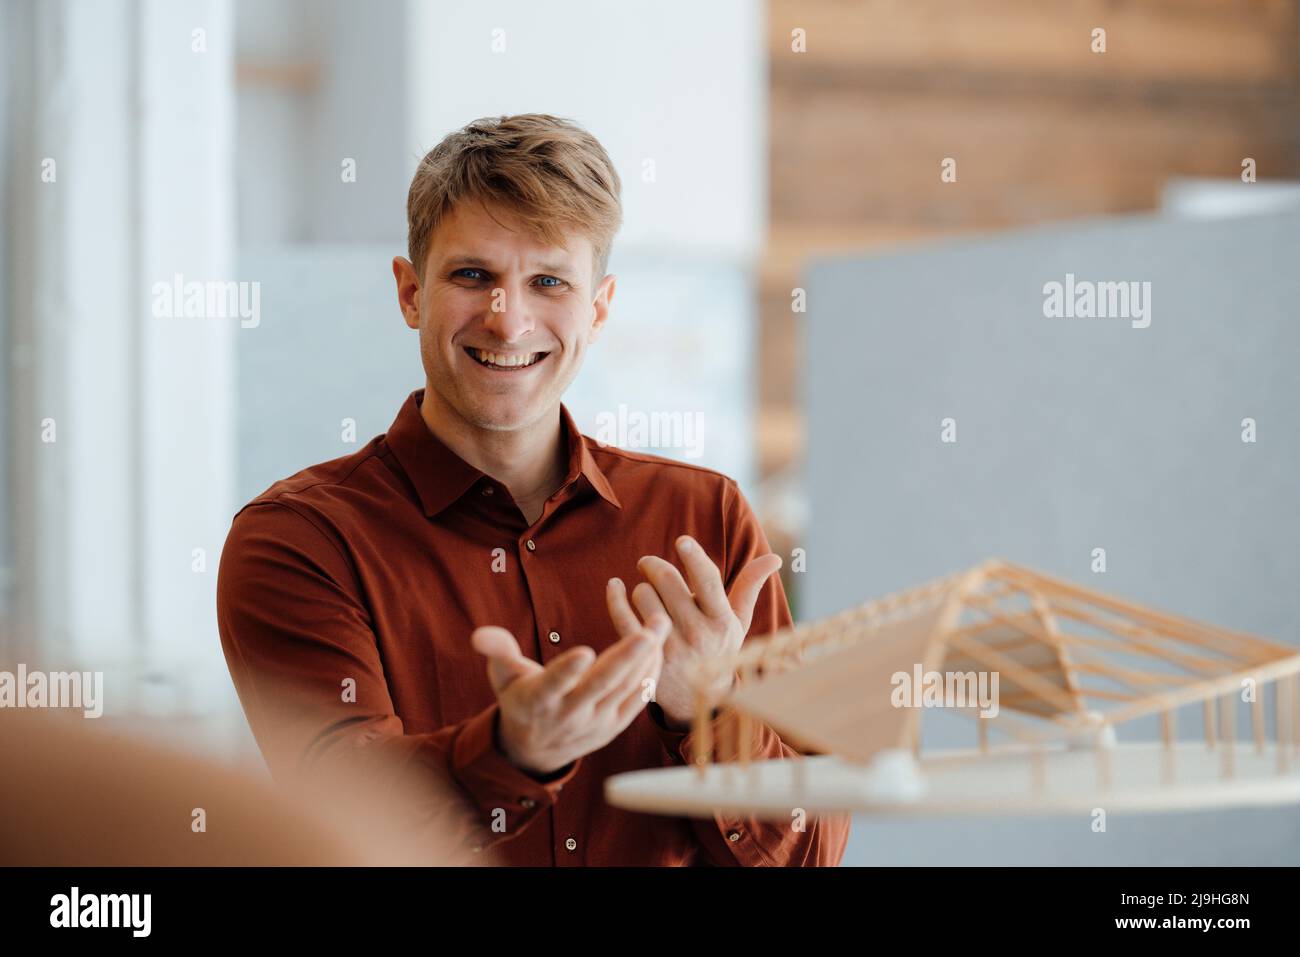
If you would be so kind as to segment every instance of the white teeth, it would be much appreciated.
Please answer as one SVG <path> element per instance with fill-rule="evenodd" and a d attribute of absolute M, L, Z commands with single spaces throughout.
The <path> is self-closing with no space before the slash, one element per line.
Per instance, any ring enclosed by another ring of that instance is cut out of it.
<path fill-rule="evenodd" d="M 490 352 L 470 347 L 471 353 L 481 361 L 504 367 L 521 367 L 533 364 L 541 357 L 542 353 L 522 354 L 509 355 Z"/>

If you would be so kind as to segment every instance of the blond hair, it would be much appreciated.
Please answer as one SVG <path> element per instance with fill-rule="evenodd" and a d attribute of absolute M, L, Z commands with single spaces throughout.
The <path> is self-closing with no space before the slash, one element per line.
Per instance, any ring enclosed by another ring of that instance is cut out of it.
<path fill-rule="evenodd" d="M 571 121 L 542 113 L 479 118 L 446 137 L 423 157 L 412 179 L 407 202 L 409 256 L 421 279 L 434 229 L 456 204 L 466 200 L 502 205 L 518 216 L 529 235 L 549 245 L 563 245 L 566 233 L 577 231 L 593 243 L 593 283 L 604 275 L 613 239 L 622 222 L 620 178 L 600 141 Z"/>

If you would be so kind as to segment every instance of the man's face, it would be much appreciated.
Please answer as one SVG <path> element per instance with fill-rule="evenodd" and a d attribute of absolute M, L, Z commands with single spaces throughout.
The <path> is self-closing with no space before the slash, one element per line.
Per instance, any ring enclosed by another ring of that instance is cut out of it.
<path fill-rule="evenodd" d="M 608 275 L 593 289 L 594 249 L 587 237 L 571 234 L 566 247 L 545 246 L 523 231 L 507 209 L 462 203 L 443 219 L 431 238 L 421 283 L 408 261 L 399 257 L 394 261 L 399 297 L 408 326 L 418 328 L 428 390 L 440 413 L 452 413 L 474 428 L 502 431 L 522 429 L 552 415 L 563 393 L 579 371 L 587 346 L 595 341 L 607 315 L 615 278 Z"/>

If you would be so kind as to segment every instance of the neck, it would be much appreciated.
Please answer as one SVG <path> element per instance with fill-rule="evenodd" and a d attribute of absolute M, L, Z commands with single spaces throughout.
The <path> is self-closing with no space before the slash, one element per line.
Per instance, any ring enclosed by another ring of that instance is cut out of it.
<path fill-rule="evenodd" d="M 427 427 L 443 443 L 465 461 L 505 486 L 531 525 L 540 516 L 545 502 L 563 483 L 568 468 L 568 450 L 562 427 L 559 405 L 531 425 L 518 430 L 494 430 L 475 427 L 437 401 L 436 392 L 426 386 L 421 406 L 421 416 Z"/>

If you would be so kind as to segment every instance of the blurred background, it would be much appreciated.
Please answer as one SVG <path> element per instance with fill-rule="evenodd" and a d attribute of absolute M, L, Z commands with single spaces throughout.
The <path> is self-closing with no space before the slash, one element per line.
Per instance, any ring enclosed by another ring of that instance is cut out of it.
<path fill-rule="evenodd" d="M 699 449 L 648 447 L 732 474 L 761 515 L 798 620 L 814 618 L 996 555 L 1192 617 L 1297 643 L 1300 518 L 1296 304 L 1300 296 L 1300 10 L 1297 0 L 793 0 L 641 3 L 282 0 L 5 0 L 0 5 L 0 173 L 5 227 L 0 236 L 0 397 L 0 666 L 104 671 L 106 718 L 255 770 L 261 764 L 229 681 L 214 622 L 214 581 L 225 534 L 238 507 L 280 477 L 353 450 L 387 428 L 404 396 L 423 384 L 416 340 L 396 310 L 389 260 L 405 253 L 405 194 L 417 160 L 445 134 L 480 116 L 543 111 L 574 119 L 603 141 L 623 177 L 625 220 L 609 265 L 619 278 L 611 322 L 566 400 L 586 433 L 618 408 L 692 414 L 704 427 Z M 1116 818 L 1104 836 L 1075 820 L 856 824 L 845 863 L 1300 863 L 1300 817 L 1291 810 Z M 1152 281 L 1152 325 L 1044 318 L 1043 285 L 1069 274 L 1099 281 Z M 158 308 L 166 289 L 191 281 L 238 284 L 246 309 L 214 317 Z M 941 420 L 952 417 L 959 441 L 940 442 Z M 1241 441 L 1245 418 L 1258 422 L 1257 441 Z"/>

